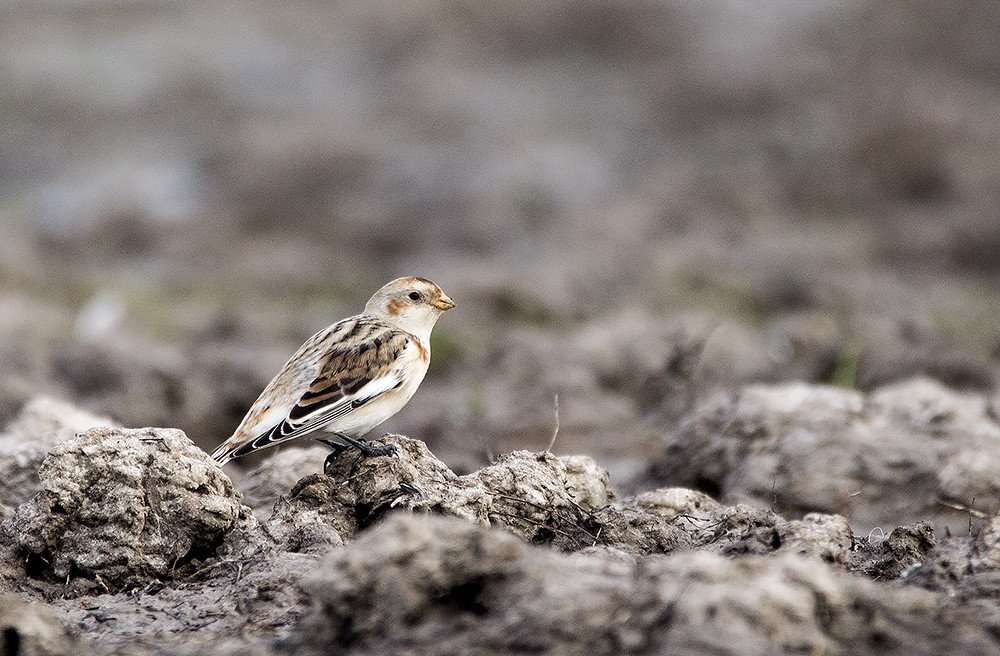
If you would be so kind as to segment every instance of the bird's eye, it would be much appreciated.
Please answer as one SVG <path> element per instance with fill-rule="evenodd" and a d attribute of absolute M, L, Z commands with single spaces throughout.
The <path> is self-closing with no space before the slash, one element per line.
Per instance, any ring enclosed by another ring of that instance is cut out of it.
<path fill-rule="evenodd" d="M 411 300 L 416 301 L 420 300 L 420 296 L 419 293 L 415 292 L 411 292 L 408 296 Z"/>

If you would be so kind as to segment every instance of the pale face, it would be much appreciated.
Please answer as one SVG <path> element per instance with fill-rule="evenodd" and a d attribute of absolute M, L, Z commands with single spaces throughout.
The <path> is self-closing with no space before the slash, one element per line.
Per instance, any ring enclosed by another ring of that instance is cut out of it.
<path fill-rule="evenodd" d="M 414 277 L 405 277 L 390 282 L 376 292 L 366 305 L 365 313 L 382 318 L 395 325 L 424 339 L 428 337 L 433 326 L 442 312 L 453 307 L 454 303 L 437 285 L 425 279 Z"/>

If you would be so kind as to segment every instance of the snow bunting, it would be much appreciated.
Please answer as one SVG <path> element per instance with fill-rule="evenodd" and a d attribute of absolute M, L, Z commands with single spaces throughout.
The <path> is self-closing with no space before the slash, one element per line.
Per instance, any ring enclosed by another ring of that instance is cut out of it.
<path fill-rule="evenodd" d="M 361 450 L 362 455 L 388 455 L 395 452 L 395 445 L 373 446 L 359 440 L 361 436 L 398 412 L 410 399 L 425 376 L 430 360 L 429 340 L 432 329 L 442 312 L 453 307 L 455 303 L 435 284 L 419 277 L 404 277 L 390 282 L 376 292 L 367 303 L 363 313 L 340 321 L 319 332 L 304 343 L 266 387 L 230 438 L 218 447 L 212 456 L 220 465 L 260 449 L 321 430 L 330 433 Z M 347 447 L 330 440 L 321 440 L 339 450 Z"/>

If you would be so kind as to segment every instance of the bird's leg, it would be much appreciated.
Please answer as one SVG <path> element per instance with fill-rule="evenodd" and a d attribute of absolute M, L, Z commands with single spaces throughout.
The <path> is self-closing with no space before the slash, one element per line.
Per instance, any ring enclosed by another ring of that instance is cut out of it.
<path fill-rule="evenodd" d="M 319 438 L 314 438 L 319 442 L 324 444 L 330 447 L 333 451 L 332 456 L 339 456 L 342 452 L 348 448 L 348 446 L 339 442 L 335 441 L 331 439 Z"/>

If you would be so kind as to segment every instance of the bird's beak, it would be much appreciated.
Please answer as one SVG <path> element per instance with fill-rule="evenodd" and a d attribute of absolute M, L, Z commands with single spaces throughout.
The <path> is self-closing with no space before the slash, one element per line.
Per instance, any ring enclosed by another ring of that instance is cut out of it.
<path fill-rule="evenodd" d="M 447 310 L 455 307 L 455 303 L 445 294 L 441 293 L 439 297 L 432 303 L 433 306 L 441 310 Z"/>

